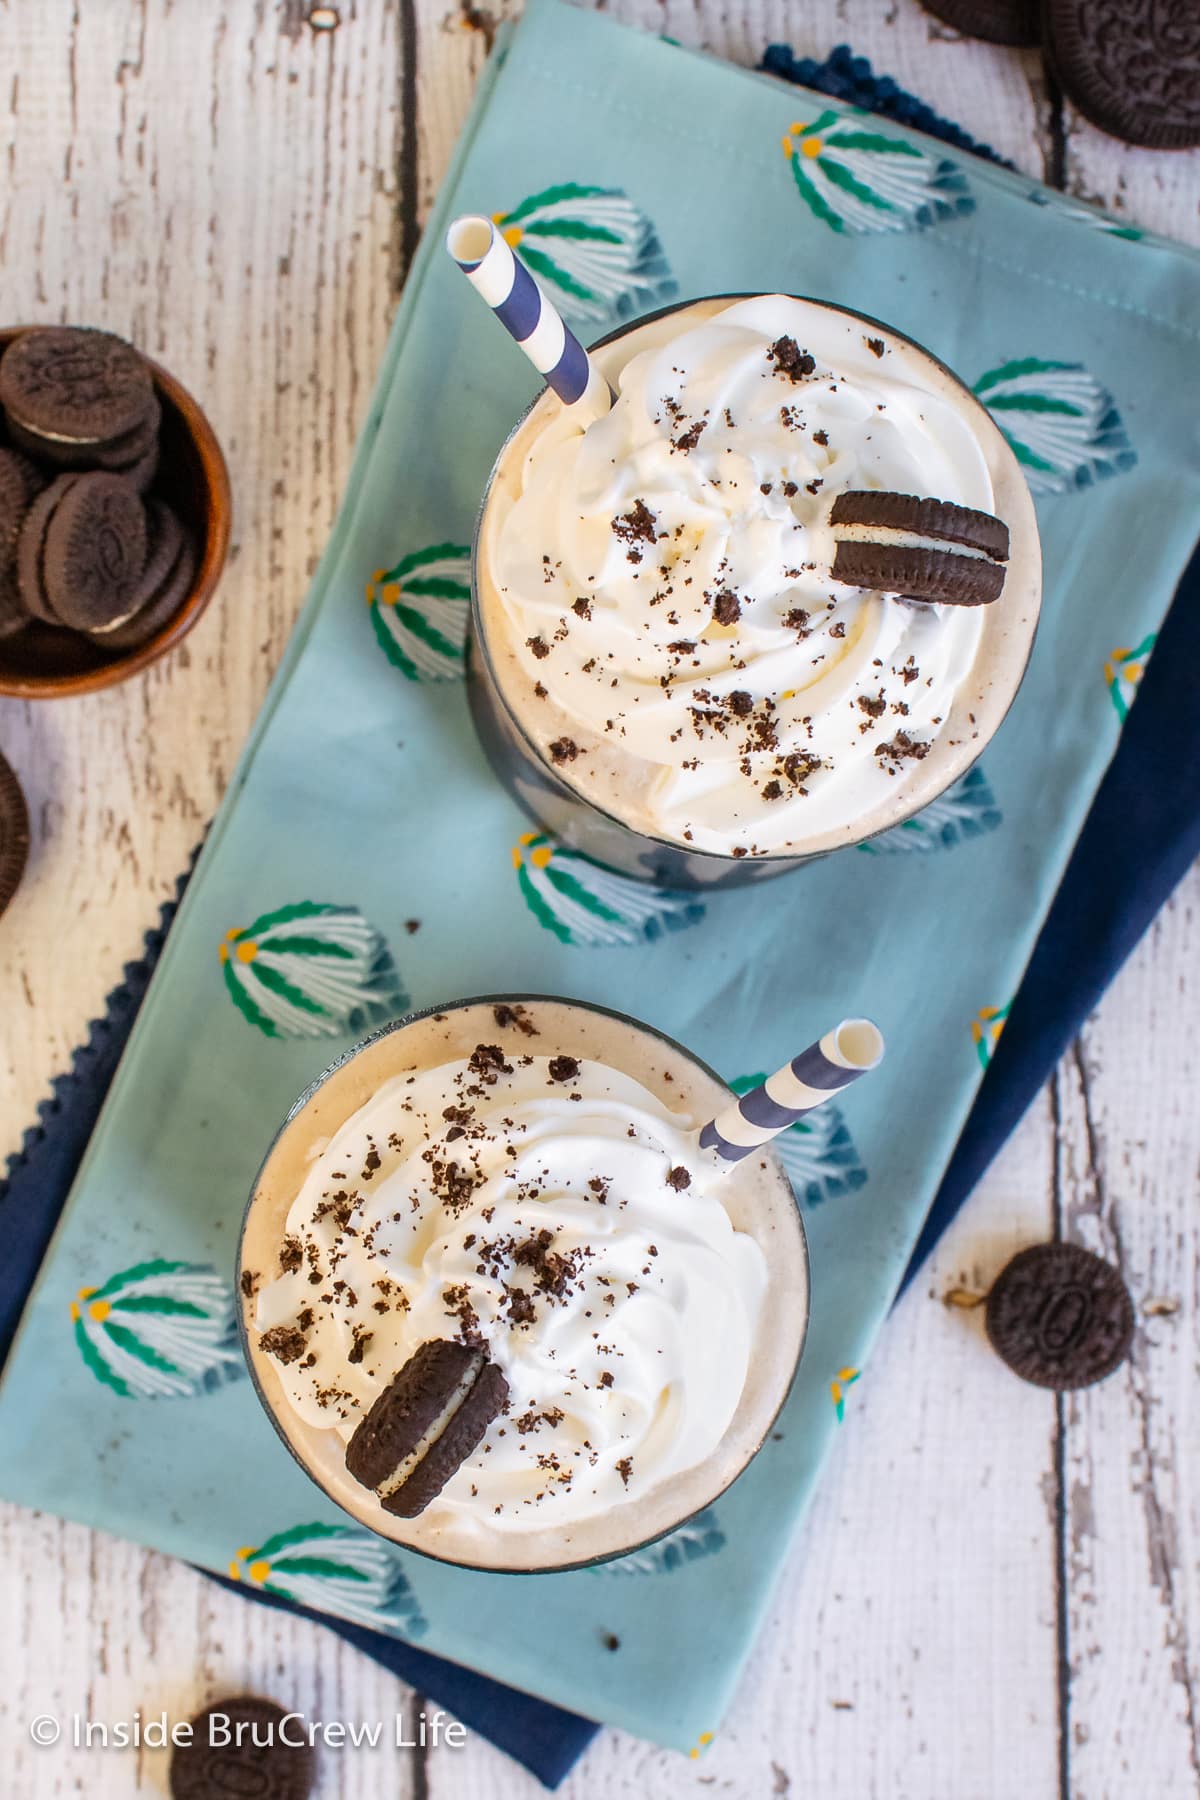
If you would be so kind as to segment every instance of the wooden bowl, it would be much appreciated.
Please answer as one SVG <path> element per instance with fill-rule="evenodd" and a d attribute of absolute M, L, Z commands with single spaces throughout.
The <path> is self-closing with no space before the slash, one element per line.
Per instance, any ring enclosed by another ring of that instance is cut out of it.
<path fill-rule="evenodd" d="M 152 637 L 133 650 L 106 652 L 94 639 L 34 622 L 12 637 L 0 639 L 0 694 L 34 700 L 95 692 L 129 678 L 172 649 L 191 630 L 211 599 L 227 556 L 232 512 L 229 478 L 224 456 L 207 418 L 191 395 L 164 369 L 146 357 L 162 409 L 159 470 L 150 490 L 170 506 L 194 536 L 200 555 L 193 587 L 170 620 Z M 34 327 L 0 330 L 0 353 L 24 330 L 45 329 Z"/>

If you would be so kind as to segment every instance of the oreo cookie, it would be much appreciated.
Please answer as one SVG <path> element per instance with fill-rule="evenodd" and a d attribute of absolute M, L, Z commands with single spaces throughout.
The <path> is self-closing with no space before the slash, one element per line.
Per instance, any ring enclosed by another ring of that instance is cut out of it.
<path fill-rule="evenodd" d="M 1008 526 L 990 514 L 938 499 L 871 490 L 851 490 L 836 496 L 829 516 L 836 546 L 830 573 L 840 582 L 913 600 L 940 604 L 975 605 L 995 602 L 1003 590 L 1009 547 Z"/>
<path fill-rule="evenodd" d="M 25 799 L 14 772 L 4 757 L 0 754 L 0 914 L 6 909 L 20 882 L 27 860 L 30 842 L 29 818 Z"/>
<path fill-rule="evenodd" d="M 967 36 L 1010 47 L 1036 47 L 1042 42 L 1041 0 L 921 0 L 925 9 L 946 24 Z"/>
<path fill-rule="evenodd" d="M 132 615 L 112 626 L 95 628 L 90 634 L 101 647 L 122 651 L 137 648 L 150 639 L 174 616 L 191 589 L 197 566 L 197 554 L 193 539 L 167 505 L 152 498 L 146 502 L 148 545 L 146 562 L 138 587 L 131 599 Z"/>
<path fill-rule="evenodd" d="M 418 1348 L 365 1415 L 346 1447 L 346 1469 L 356 1481 L 375 1492 L 385 1510 L 395 1516 L 413 1518 L 422 1512 L 476 1447 L 492 1421 L 507 1403 L 509 1390 L 504 1373 L 477 1347 L 445 1339 L 428 1341 Z"/>
<path fill-rule="evenodd" d="M 315 1781 L 315 1752 L 305 1736 L 302 1722 L 275 1703 L 250 1696 L 238 1696 L 213 1703 L 191 1721 L 191 1740 L 174 1746 L 169 1769 L 169 1788 L 174 1800 L 308 1800 Z"/>
<path fill-rule="evenodd" d="M 113 334 L 103 331 L 65 327 L 26 331 L 16 338 L 0 359 L 0 404 L 5 410 L 14 441 L 51 460 L 94 459 L 95 450 L 126 438 L 143 426 L 155 403 L 149 366 L 132 346 Z"/>
<path fill-rule="evenodd" d="M 1047 58 L 1066 96 L 1092 124 L 1129 144 L 1156 149 L 1181 149 L 1200 145 L 1200 12 L 1190 0 L 1173 5 L 1147 0 L 1046 0 L 1044 18 Z"/>
<path fill-rule="evenodd" d="M 28 623 L 30 615 L 21 600 L 17 572 L 17 549 L 21 527 L 32 502 L 45 484 L 45 480 L 33 462 L 20 452 L 9 448 L 0 448 L 0 638 L 11 635 Z"/>
<path fill-rule="evenodd" d="M 78 474 L 68 474 L 59 477 L 35 497 L 22 522 L 18 536 L 16 569 L 20 601 L 31 618 L 52 625 L 61 624 L 50 606 L 44 587 L 43 562 L 46 535 L 50 521 L 59 504 L 82 477 Z"/>
<path fill-rule="evenodd" d="M 85 631 L 119 624 L 131 616 L 146 561 L 147 543 L 146 511 L 140 495 L 125 476 L 104 472 L 87 472 L 73 478 L 48 515 L 40 550 L 40 589 L 52 616 L 62 624 Z"/>
<path fill-rule="evenodd" d="M 1018 1253 L 1000 1274 L 987 1297 L 985 1323 L 992 1346 L 1014 1372 L 1030 1383 L 1060 1391 L 1085 1387 L 1111 1374 L 1129 1354 L 1135 1322 L 1131 1298 L 1119 1270 L 1077 1244 L 1056 1242 L 1036 1245 Z"/>

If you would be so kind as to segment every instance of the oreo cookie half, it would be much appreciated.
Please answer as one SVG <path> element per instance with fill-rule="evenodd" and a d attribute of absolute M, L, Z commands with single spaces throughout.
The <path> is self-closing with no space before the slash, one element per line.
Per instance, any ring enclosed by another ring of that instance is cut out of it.
<path fill-rule="evenodd" d="M 116 625 L 130 617 L 146 561 L 147 535 L 145 508 L 136 488 L 123 476 L 103 472 L 80 473 L 63 494 L 47 520 L 41 558 L 41 588 L 52 615 L 64 624 L 83 631 Z"/>
<path fill-rule="evenodd" d="M 27 861 L 30 839 L 28 812 L 24 796 L 14 772 L 6 760 L 0 754 L 0 914 L 4 911 L 19 885 Z"/>
<path fill-rule="evenodd" d="M 402 1518 L 413 1518 L 424 1510 L 477 1445 L 508 1399 L 508 1382 L 498 1366 L 488 1361 L 483 1350 L 451 1340 L 432 1340 L 420 1346 L 371 1407 L 347 1445 L 346 1466 L 353 1479 L 376 1493 L 385 1511 Z"/>
<path fill-rule="evenodd" d="M 1083 115 L 1102 130 L 1132 145 L 1158 149 L 1181 149 L 1200 145 L 1200 12 L 1192 0 L 1163 5 L 1160 0 L 1122 0 L 1122 4 L 1098 4 L 1098 0 L 1045 0 L 1044 18 L 1047 56 L 1065 93 Z"/>
<path fill-rule="evenodd" d="M 146 362 L 132 346 L 113 334 L 97 330 L 64 327 L 26 331 L 11 343 L 0 360 L 0 403 L 26 448 L 31 436 L 39 441 L 42 454 L 71 453 L 86 446 L 106 445 L 135 431 L 145 421 L 154 401 L 152 378 Z"/>
<path fill-rule="evenodd" d="M 311 1743 L 302 1740 L 303 1724 L 275 1703 L 247 1695 L 217 1701 L 191 1720 L 191 1741 L 174 1746 L 169 1769 L 170 1794 L 176 1800 L 309 1800 L 315 1777 L 315 1756 Z"/>
<path fill-rule="evenodd" d="M 1036 1245 L 1019 1252 L 1003 1269 L 987 1297 L 985 1323 L 992 1346 L 1015 1373 L 1033 1384 L 1057 1390 L 1081 1388 L 1106 1377 L 1127 1357 L 1133 1336 L 1134 1314 L 1131 1298 L 1118 1270 L 1080 1245 L 1054 1242 Z"/>
<path fill-rule="evenodd" d="M 190 592 L 197 567 L 197 552 L 192 538 L 172 511 L 153 497 L 146 502 L 148 546 L 145 568 L 131 601 L 132 615 L 112 626 L 94 628 L 89 635 L 103 648 L 123 651 L 140 647 L 173 617 Z"/>
<path fill-rule="evenodd" d="M 0 447 L 0 639 L 23 628 L 31 616 L 21 600 L 17 572 L 17 549 L 21 526 L 33 500 L 45 485 L 45 480 L 35 465 L 19 451 Z"/>
<path fill-rule="evenodd" d="M 836 544 L 831 571 L 834 578 L 851 585 L 897 595 L 905 599 L 944 604 L 975 605 L 993 602 L 1002 592 L 1009 549 L 1008 527 L 993 515 L 941 500 L 874 490 L 851 490 L 836 496 L 829 516 Z"/>

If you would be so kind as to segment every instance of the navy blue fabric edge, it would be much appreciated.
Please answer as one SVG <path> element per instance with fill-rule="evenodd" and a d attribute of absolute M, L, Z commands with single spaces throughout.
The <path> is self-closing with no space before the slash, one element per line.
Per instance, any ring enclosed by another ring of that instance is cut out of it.
<path fill-rule="evenodd" d="M 1200 767 L 1200 732 L 1184 684 L 1200 660 L 1200 551 L 1182 580 L 1120 743 L 1077 844 L 977 1098 L 902 1281 L 904 1290 L 1053 1069 L 1107 985 L 1200 850 L 1200 805 L 1188 806 L 1188 784 L 1162 781 L 1161 770 Z M 0 1182 L 6 1237 L 6 1260 L 0 1275 L 0 1367 L 5 1359 L 195 862 L 195 855 L 131 965 L 60 1076 Z M 597 1724 L 403 1642 L 238 1586 L 243 1597 L 312 1619 L 342 1637 L 525 1765 L 547 1788 L 559 1785 L 601 1728 Z M 773 44 L 762 59 L 764 71 L 935 136 L 952 146 L 1008 167 L 1005 159 L 905 91 L 842 44 L 821 64 Z M 237 1584 L 209 1575 L 230 1590 Z"/>

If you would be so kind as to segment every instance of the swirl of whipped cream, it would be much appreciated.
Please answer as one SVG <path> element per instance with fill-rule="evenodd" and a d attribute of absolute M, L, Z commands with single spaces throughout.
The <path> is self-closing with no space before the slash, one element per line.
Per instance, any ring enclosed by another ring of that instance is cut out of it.
<path fill-rule="evenodd" d="M 317 1154 L 289 1211 L 281 1274 L 258 1291 L 255 1324 L 300 1331 L 305 1349 L 277 1367 L 291 1406 L 304 1422 L 350 1437 L 364 1412 L 423 1341 L 460 1335 L 481 1342 L 508 1379 L 511 1403 L 423 1517 L 431 1522 L 519 1533 L 600 1514 L 701 1462 L 715 1450 L 739 1404 L 767 1279 L 766 1258 L 754 1238 L 735 1230 L 718 1194 L 722 1177 L 688 1135 L 699 1121 L 669 1111 L 636 1080 L 599 1062 L 491 1053 L 388 1080 Z"/>
<path fill-rule="evenodd" d="M 584 430 L 561 410 L 530 440 L 510 504 L 492 536 L 492 573 L 514 655 L 530 690 L 550 700 L 558 732 L 567 727 L 571 780 L 603 787 L 623 817 L 622 793 L 658 836 L 720 853 L 766 854 L 846 825 L 888 802 L 947 723 L 956 693 L 974 663 L 981 632 L 980 609 L 912 603 L 832 580 L 831 500 L 845 489 L 884 489 L 993 510 L 993 481 L 969 411 L 929 384 L 920 353 L 847 314 L 776 295 L 734 303 L 631 357 L 622 370 L 613 411 Z"/>

